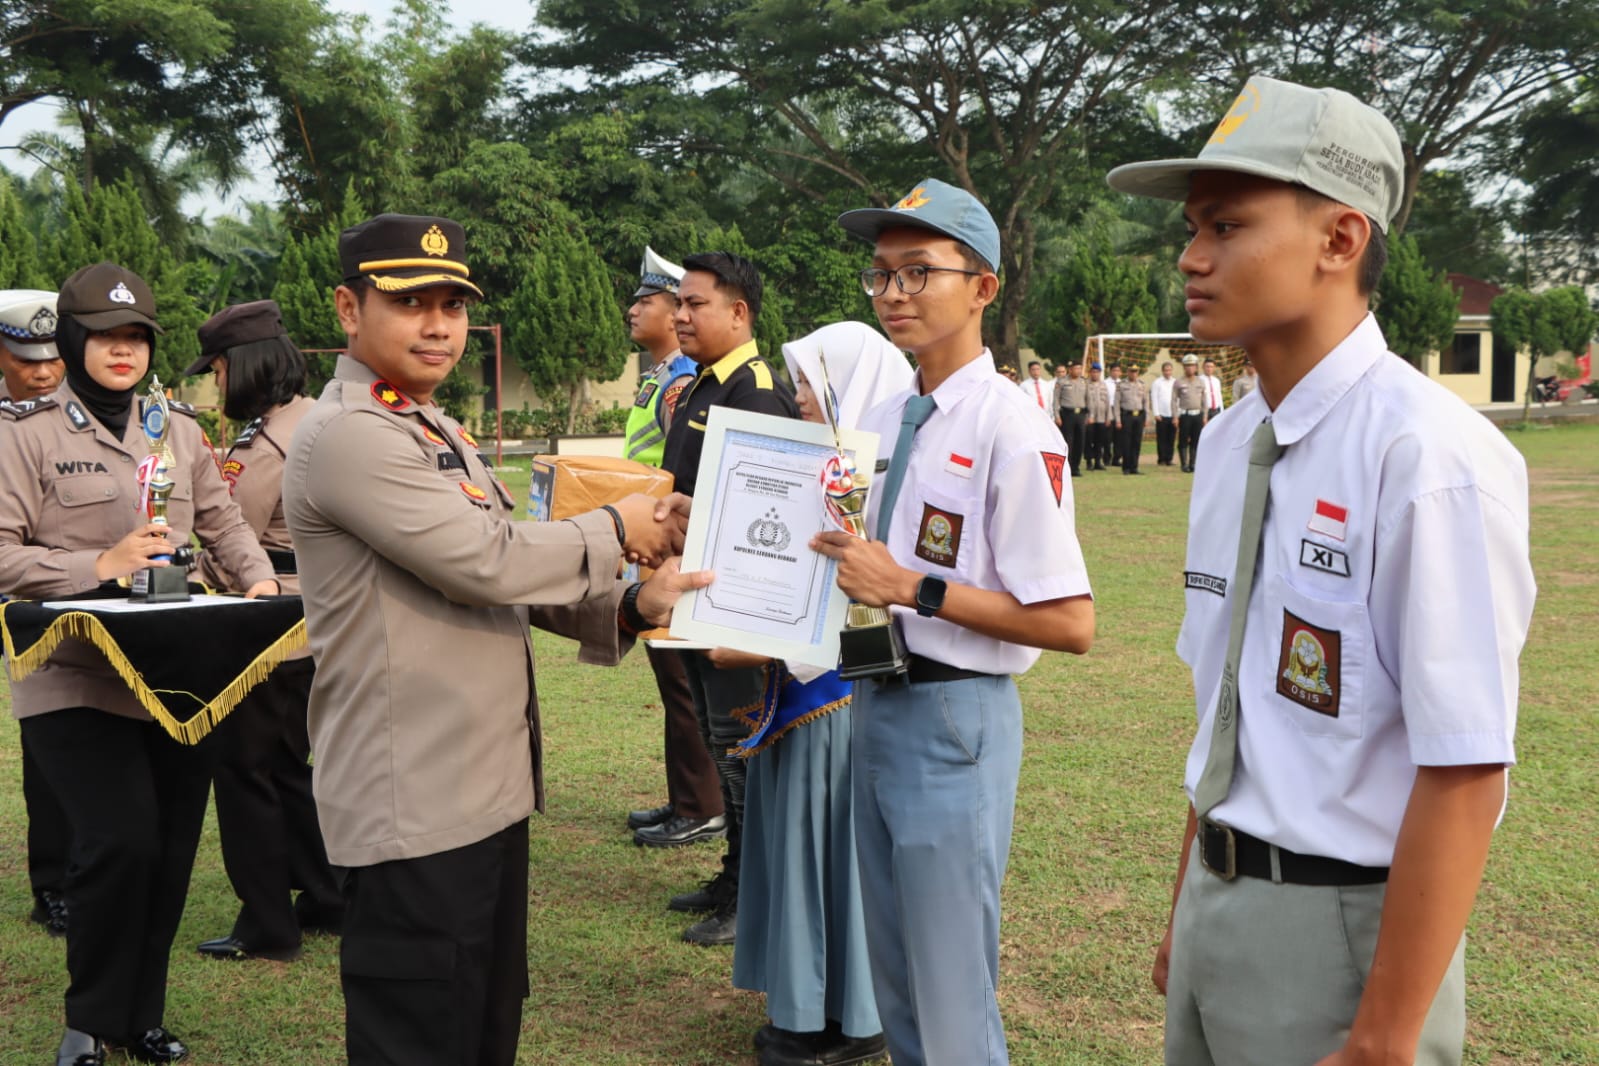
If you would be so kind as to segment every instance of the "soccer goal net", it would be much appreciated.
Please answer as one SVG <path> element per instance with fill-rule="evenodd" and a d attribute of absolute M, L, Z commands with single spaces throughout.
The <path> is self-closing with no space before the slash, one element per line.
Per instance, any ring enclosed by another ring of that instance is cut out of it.
<path fill-rule="evenodd" d="M 1089 337 L 1085 346 L 1085 365 L 1097 362 L 1107 369 L 1114 364 L 1120 363 L 1125 371 L 1136 364 L 1144 381 L 1151 382 L 1161 376 L 1161 365 L 1168 361 L 1172 363 L 1174 377 L 1182 376 L 1182 357 L 1188 354 L 1195 354 L 1201 362 L 1201 373 L 1205 360 L 1213 360 L 1222 381 L 1224 404 L 1229 407 L 1232 402 L 1232 383 L 1241 371 L 1244 361 L 1244 350 L 1237 346 L 1200 341 L 1185 333 L 1171 334 L 1100 334 Z"/>

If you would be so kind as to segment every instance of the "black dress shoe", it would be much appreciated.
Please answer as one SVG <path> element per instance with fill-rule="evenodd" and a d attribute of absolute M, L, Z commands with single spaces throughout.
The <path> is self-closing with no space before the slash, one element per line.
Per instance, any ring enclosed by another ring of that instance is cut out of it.
<path fill-rule="evenodd" d="M 736 896 L 731 900 L 723 903 L 709 916 L 685 930 L 682 935 L 683 941 L 702 946 L 724 946 L 734 944 L 736 936 L 737 905 Z"/>
<path fill-rule="evenodd" d="M 638 830 L 633 837 L 636 845 L 653 847 L 676 847 L 694 843 L 698 841 L 725 837 L 727 824 L 726 815 L 720 815 L 707 819 L 697 819 L 675 816 L 658 825 Z"/>
<path fill-rule="evenodd" d="M 301 948 L 297 946 L 285 948 L 267 948 L 252 946 L 236 937 L 230 935 L 200 943 L 196 949 L 202 957 L 235 961 L 254 959 L 265 959 L 283 962 L 290 962 L 300 958 Z"/>
<path fill-rule="evenodd" d="M 786 1039 L 775 1041 L 761 1050 L 759 1059 L 761 1066 L 849 1066 L 881 1059 L 886 1055 L 886 1042 L 881 1034 L 865 1038 L 847 1037 L 830 1029 L 819 1033 L 789 1034 L 800 1039 Z"/>
<path fill-rule="evenodd" d="M 46 889 L 36 892 L 34 905 L 30 915 L 30 920 L 42 926 L 53 936 L 62 937 L 67 933 L 68 909 L 64 897 L 58 892 Z"/>
<path fill-rule="evenodd" d="M 121 1048 L 127 1056 L 137 1061 L 149 1063 L 162 1063 L 177 1062 L 187 1058 L 189 1050 L 174 1034 L 159 1025 L 140 1034 L 107 1042 Z"/>
<path fill-rule="evenodd" d="M 724 867 L 715 877 L 701 882 L 701 887 L 691 892 L 670 897 L 667 910 L 685 913 L 706 913 L 714 910 L 731 894 L 735 899 L 737 888 Z"/>
<path fill-rule="evenodd" d="M 671 802 L 657 808 L 646 810 L 636 810 L 629 813 L 626 820 L 627 828 L 635 831 L 648 827 L 659 825 L 671 818 L 675 812 Z"/>
<path fill-rule="evenodd" d="M 105 1059 L 105 1046 L 98 1037 L 67 1027 L 56 1055 L 56 1066 L 103 1066 Z"/>

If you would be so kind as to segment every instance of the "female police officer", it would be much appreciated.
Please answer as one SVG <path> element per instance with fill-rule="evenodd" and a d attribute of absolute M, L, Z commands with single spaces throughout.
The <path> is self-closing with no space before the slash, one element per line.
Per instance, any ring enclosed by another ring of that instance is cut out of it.
<path fill-rule="evenodd" d="M 97 1066 L 109 1042 L 142 1062 L 178 1061 L 188 1049 L 163 1026 L 167 963 L 183 905 L 203 817 L 210 775 L 203 754 L 173 742 L 152 720 L 97 650 L 66 640 L 41 669 L 12 686 L 13 710 L 40 768 L 68 814 L 73 842 L 65 892 L 72 917 L 67 936 L 66 1032 L 57 1055 L 57 1066 Z M 148 566 L 167 566 L 168 529 L 141 520 L 136 469 L 149 450 L 140 430 L 135 388 L 148 370 L 157 326 L 153 296 L 143 279 L 118 265 L 103 263 L 73 273 L 59 292 L 57 345 L 66 367 L 66 383 L 48 398 L 4 404 L 0 416 L 0 582 L 0 593 L 36 599 L 82 593 Z M 168 516 L 173 542 L 184 543 L 191 531 L 250 595 L 277 592 L 270 563 L 229 495 L 196 422 L 174 418 L 168 444 L 176 460 Z"/>
<path fill-rule="evenodd" d="M 314 668 L 308 649 L 283 664 L 253 690 L 218 730 L 215 793 L 224 867 L 242 905 L 230 934 L 199 944 L 200 955 L 220 959 L 292 959 L 299 954 L 302 929 L 336 930 L 342 920 L 343 902 L 324 848 L 313 797 L 306 715 Z M 281 504 L 283 459 L 294 430 L 315 401 L 303 394 L 306 372 L 305 359 L 285 333 L 278 304 L 266 299 L 227 307 L 200 327 L 201 356 L 185 374 L 214 372 L 225 416 L 243 425 L 221 469 L 234 500 L 270 558 L 284 593 L 299 593 L 293 550 Z M 208 553 L 200 557 L 201 571 L 208 582 L 224 588 L 231 583 Z"/>

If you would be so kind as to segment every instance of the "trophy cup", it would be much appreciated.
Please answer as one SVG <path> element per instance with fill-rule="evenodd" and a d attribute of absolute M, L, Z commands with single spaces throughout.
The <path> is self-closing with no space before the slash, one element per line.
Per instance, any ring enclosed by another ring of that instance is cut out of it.
<path fill-rule="evenodd" d="M 141 427 L 149 446 L 150 456 L 140 464 L 141 510 L 147 514 L 151 523 L 166 526 L 168 502 L 175 486 L 170 473 L 175 460 L 167 443 L 171 422 L 170 408 L 158 377 L 153 377 L 143 404 Z M 189 549 L 183 545 L 172 554 L 152 557 L 172 564 L 165 567 L 147 567 L 134 572 L 129 599 L 146 603 L 184 602 L 189 600 L 186 565 Z"/>
<path fill-rule="evenodd" d="M 839 677 L 845 681 L 902 674 L 908 670 L 908 655 L 902 632 L 886 607 L 871 607 L 852 600 L 847 606 L 845 627 L 840 631 L 840 654 Z M 841 530 L 857 537 L 867 538 L 865 511 L 869 485 L 861 478 L 846 455 L 838 433 L 836 396 L 827 380 L 824 357 L 820 362 L 824 381 L 817 391 L 822 400 L 828 421 L 834 431 L 837 455 L 827 461 L 822 478 L 828 513 Z"/>

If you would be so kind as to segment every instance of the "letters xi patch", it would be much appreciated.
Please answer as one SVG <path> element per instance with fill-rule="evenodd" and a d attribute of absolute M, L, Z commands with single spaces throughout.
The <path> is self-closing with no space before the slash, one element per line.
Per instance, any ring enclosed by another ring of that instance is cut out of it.
<path fill-rule="evenodd" d="M 1339 631 L 1324 629 L 1307 622 L 1285 609 L 1283 613 L 1282 640 L 1277 671 L 1276 690 L 1280 695 L 1311 710 L 1334 718 L 1338 717 L 1341 692 L 1341 635 Z"/>
<path fill-rule="evenodd" d="M 956 564 L 960 547 L 964 516 L 937 508 L 924 502 L 924 510 L 917 536 L 917 543 L 914 554 L 918 557 L 940 566 L 953 568 Z"/>
<path fill-rule="evenodd" d="M 1301 546 L 1300 565 L 1341 577 L 1351 577 L 1351 572 L 1347 554 L 1342 551 L 1302 539 Z"/>

